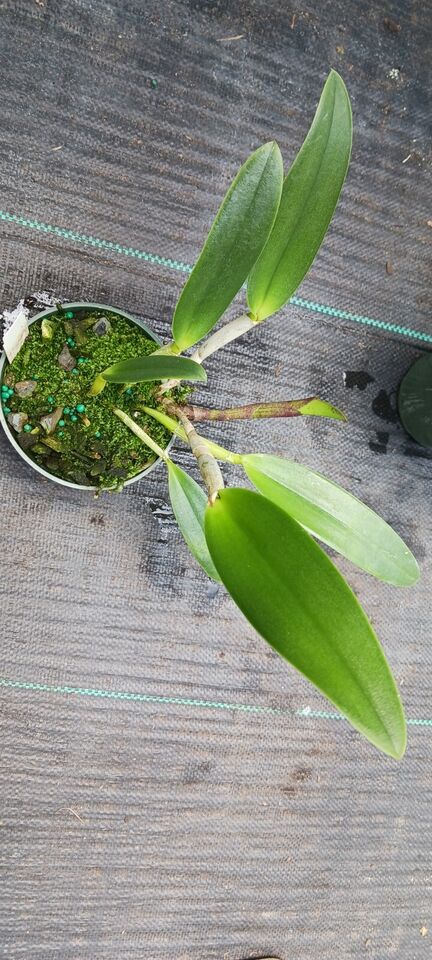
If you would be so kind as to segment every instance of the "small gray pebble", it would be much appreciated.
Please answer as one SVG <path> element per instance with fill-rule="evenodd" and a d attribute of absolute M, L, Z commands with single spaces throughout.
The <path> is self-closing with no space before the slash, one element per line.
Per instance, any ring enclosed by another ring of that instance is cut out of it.
<path fill-rule="evenodd" d="M 47 434 L 53 433 L 58 423 L 62 416 L 63 409 L 60 405 L 53 412 L 42 417 L 39 421 Z"/>
<path fill-rule="evenodd" d="M 207 596 L 209 599 L 213 599 L 217 594 L 219 590 L 219 585 L 220 584 L 214 582 L 210 583 L 207 589 Z"/>
<path fill-rule="evenodd" d="M 111 325 L 109 321 L 106 317 L 100 317 L 92 327 L 93 332 L 98 336 L 103 336 L 111 332 Z"/>
<path fill-rule="evenodd" d="M 22 411 L 17 413 L 10 413 L 7 417 L 8 422 L 17 433 L 21 433 L 25 424 L 28 422 L 28 415 Z"/>
<path fill-rule="evenodd" d="M 67 345 L 65 344 L 61 352 L 58 356 L 58 363 L 61 368 L 67 371 L 71 371 L 76 365 L 76 359 L 71 353 Z"/>
<path fill-rule="evenodd" d="M 37 384 L 35 380 L 25 380 L 16 383 L 14 388 L 15 392 L 19 397 L 23 398 L 31 396 L 36 388 Z"/>

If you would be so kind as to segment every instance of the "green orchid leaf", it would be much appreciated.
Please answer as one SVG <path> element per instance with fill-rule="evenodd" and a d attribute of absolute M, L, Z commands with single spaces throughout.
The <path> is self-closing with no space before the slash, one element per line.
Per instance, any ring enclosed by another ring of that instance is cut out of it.
<path fill-rule="evenodd" d="M 112 383 L 134 383 L 148 381 L 158 381 L 172 378 L 186 380 L 206 382 L 207 378 L 206 372 L 201 365 L 187 358 L 157 354 L 132 358 L 128 360 L 120 361 L 103 370 L 100 376 L 106 381 Z"/>
<path fill-rule="evenodd" d="M 347 419 L 344 413 L 336 407 L 328 402 L 317 397 L 312 397 L 299 408 L 299 413 L 302 415 L 323 417 L 338 420 L 345 422 Z"/>
<path fill-rule="evenodd" d="M 342 78 L 332 70 L 325 84 L 311 128 L 284 181 L 281 200 L 272 233 L 248 280 L 248 303 L 256 320 L 263 320 L 287 303 L 307 273 L 320 247 L 334 212 L 348 170 L 352 139 L 352 118 L 349 97 Z"/>
<path fill-rule="evenodd" d="M 195 558 L 209 576 L 216 581 L 221 581 L 209 553 L 204 534 L 204 519 L 207 502 L 207 496 L 193 478 L 171 461 L 168 461 L 169 494 L 174 515 L 180 530 L 189 549 Z"/>
<path fill-rule="evenodd" d="M 276 216 L 282 190 L 283 168 L 279 147 L 274 141 L 257 148 L 242 166 L 221 205 L 197 262 L 183 289 L 176 307 L 173 322 L 173 337 L 180 350 L 185 350 L 206 335 L 218 321 L 244 283 L 268 238 Z"/>
<path fill-rule="evenodd" d="M 211 556 L 225 586 L 246 617 L 265 640 L 319 689 L 369 741 L 385 753 L 398 759 L 403 755 L 406 743 L 406 729 L 403 711 L 396 687 L 382 648 L 366 616 L 348 585 L 325 553 L 294 519 L 264 497 L 245 489 L 222 490 L 217 501 L 206 509 L 205 532 Z"/>
<path fill-rule="evenodd" d="M 271 455 L 251 454 L 242 457 L 242 464 L 250 480 L 261 493 L 288 513 L 310 532 L 361 568 L 382 580 L 400 586 L 410 585 L 418 581 L 419 573 L 417 562 L 407 546 L 399 536 L 386 522 L 367 506 L 343 488 L 301 464 Z"/>
<path fill-rule="evenodd" d="M 417 359 L 405 375 L 400 385 L 398 397 L 398 411 L 403 426 L 409 435 L 420 444 L 426 447 L 432 447 L 432 352 L 428 353 Z"/>

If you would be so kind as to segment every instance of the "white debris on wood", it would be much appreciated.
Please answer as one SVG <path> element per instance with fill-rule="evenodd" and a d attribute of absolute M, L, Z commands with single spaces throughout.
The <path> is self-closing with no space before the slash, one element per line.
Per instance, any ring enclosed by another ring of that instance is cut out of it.
<path fill-rule="evenodd" d="M 32 300 L 36 301 L 35 306 L 42 308 L 42 307 L 46 307 L 55 306 L 59 303 L 65 302 L 65 297 L 60 297 L 54 294 L 53 291 L 43 290 L 30 295 Z"/>
<path fill-rule="evenodd" d="M 401 72 L 398 68 L 394 67 L 389 70 L 387 75 L 389 79 L 397 83 L 403 82 L 402 81 L 402 77 Z"/>
<path fill-rule="evenodd" d="M 32 309 L 42 310 L 45 307 L 56 306 L 56 304 L 63 302 L 65 298 L 60 297 L 54 294 L 53 291 L 43 290 L 34 293 L 20 300 L 16 306 L 10 311 L 6 309 L 1 313 L 0 311 L 0 317 L 3 321 L 3 328 L 5 333 L 8 330 L 14 321 L 15 317 L 20 310 L 26 310 L 29 317 L 30 309 L 24 304 L 30 302 L 32 305 Z"/>
<path fill-rule="evenodd" d="M 65 300 L 54 295 L 52 291 L 42 290 L 20 300 L 18 304 L 11 310 L 6 309 L 0 314 L 0 318 L 3 328 L 3 344 L 4 350 L 9 361 L 11 363 L 19 351 L 25 340 L 28 334 L 28 324 L 30 316 L 30 308 L 24 304 L 31 303 L 33 311 L 39 311 L 45 308 L 53 306 Z"/>

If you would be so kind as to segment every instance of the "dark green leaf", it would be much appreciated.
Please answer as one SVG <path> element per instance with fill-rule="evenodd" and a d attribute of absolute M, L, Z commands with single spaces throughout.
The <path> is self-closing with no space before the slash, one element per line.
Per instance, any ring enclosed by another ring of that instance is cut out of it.
<path fill-rule="evenodd" d="M 429 352 L 416 361 L 411 367 L 403 379 L 399 390 L 398 401 L 399 414 L 405 430 L 419 443 L 426 447 L 432 447 L 432 353 Z"/>
<path fill-rule="evenodd" d="M 193 478 L 171 461 L 167 462 L 169 480 L 169 492 L 173 511 L 180 530 L 190 551 L 211 579 L 221 581 L 209 553 L 204 534 L 204 519 L 207 502 L 207 496 Z"/>
<path fill-rule="evenodd" d="M 173 335 L 176 343 L 181 350 L 185 350 L 207 334 L 217 322 L 242 286 L 261 251 L 269 235 L 274 222 L 281 195 L 283 172 L 282 160 L 279 148 L 275 142 L 270 142 L 257 149 L 242 166 L 222 203 L 200 255 L 178 301 L 173 320 Z"/>
<path fill-rule="evenodd" d="M 187 358 L 164 355 L 149 355 L 121 361 L 112 365 L 102 372 L 100 376 L 106 381 L 112 383 L 134 383 L 146 381 L 157 381 L 171 378 L 206 382 L 207 378 L 205 371 L 201 365 Z"/>
<path fill-rule="evenodd" d="M 300 151 L 285 178 L 280 205 L 271 235 L 248 280 L 248 303 L 255 317 L 262 320 L 281 308 L 291 297 L 307 273 L 321 245 L 335 209 L 349 165 L 352 137 L 352 119 L 349 97 L 342 79 L 335 71 L 331 71 L 323 90 L 313 123 Z"/>
<path fill-rule="evenodd" d="M 262 494 L 287 512 L 308 530 L 361 568 L 381 579 L 399 586 L 410 585 L 417 581 L 419 574 L 417 562 L 407 546 L 399 536 L 386 522 L 367 506 L 341 487 L 303 465 L 271 455 L 252 454 L 242 457 L 242 464 L 249 478 Z"/>
<path fill-rule="evenodd" d="M 213 560 L 228 591 L 252 625 L 278 652 L 322 691 L 360 732 L 384 753 L 399 759 L 405 751 L 406 731 L 403 710 L 391 672 L 379 642 L 356 598 L 336 568 L 323 551 L 295 520 L 264 497 L 248 490 L 224 489 L 213 506 L 207 508 L 205 522 L 206 539 Z"/>

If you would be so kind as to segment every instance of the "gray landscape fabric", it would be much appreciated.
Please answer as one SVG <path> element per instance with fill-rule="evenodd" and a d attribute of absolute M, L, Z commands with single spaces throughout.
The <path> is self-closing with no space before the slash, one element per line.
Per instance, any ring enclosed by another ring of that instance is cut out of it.
<path fill-rule="evenodd" d="M 318 394 L 344 410 L 349 423 L 299 419 L 209 425 L 208 435 L 232 448 L 294 457 L 342 484 L 384 516 L 412 548 L 422 567 L 422 579 L 412 590 L 389 587 L 337 559 L 375 625 L 399 684 L 409 720 L 407 755 L 399 765 L 380 755 L 336 715 L 329 704 L 260 640 L 219 585 L 210 582 L 190 557 L 171 515 L 163 467 L 115 497 L 68 491 L 37 476 L 1 435 L 2 657 L 0 696 L 2 732 L 0 952 L 14 960 L 234 960 L 264 956 L 294 960 L 424 960 L 432 940 L 430 763 L 432 739 L 431 630 L 431 452 L 419 447 L 403 430 L 396 414 L 396 388 L 407 369 L 432 343 L 429 294 L 430 210 L 428 70 L 432 37 L 430 10 L 418 0 L 378 5 L 369 0 L 294 4 L 276 0 L 182 0 L 140 3 L 136 0 L 5 0 L 0 9 L 0 190 L 2 310 L 45 290 L 67 299 L 109 303 L 141 318 L 166 339 L 175 302 L 229 182 L 250 151 L 275 136 L 288 166 L 303 142 L 329 67 L 339 69 L 351 94 L 354 117 L 354 156 L 340 205 L 321 253 L 290 307 L 207 362 L 209 382 L 194 395 L 217 406 Z M 228 483 L 245 482 L 235 467 L 227 468 Z M 174 448 L 182 468 L 189 461 L 180 441 Z"/>

